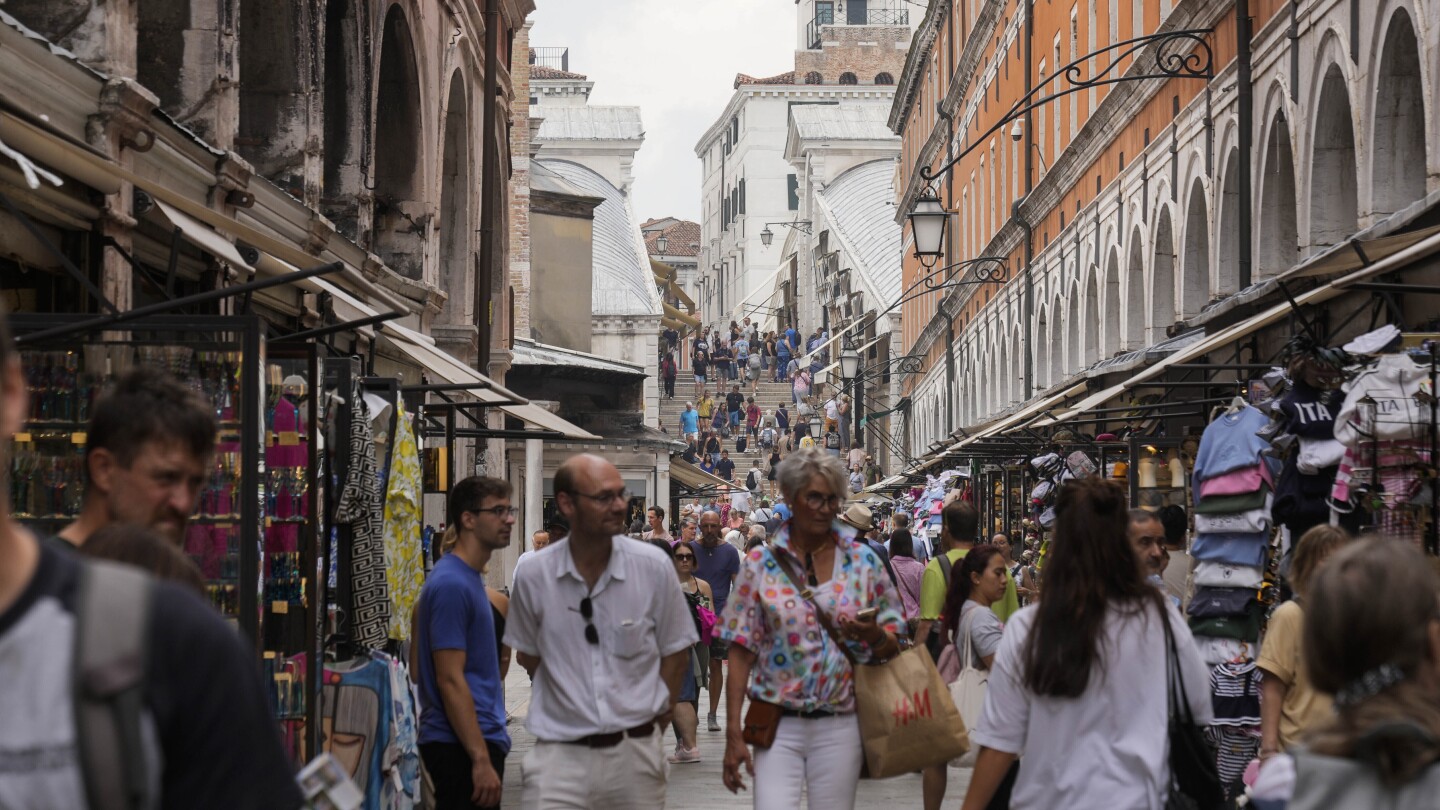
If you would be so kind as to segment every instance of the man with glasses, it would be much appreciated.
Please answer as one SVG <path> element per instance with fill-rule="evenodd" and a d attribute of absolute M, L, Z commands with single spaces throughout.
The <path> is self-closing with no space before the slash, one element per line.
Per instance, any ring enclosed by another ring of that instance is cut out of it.
<path fill-rule="evenodd" d="M 458 531 L 454 550 L 439 559 L 423 588 L 417 606 L 418 684 L 423 701 L 418 739 L 420 752 L 435 785 L 437 810 L 500 807 L 505 760 L 511 744 L 506 726 L 495 619 L 481 574 L 495 551 L 507 547 L 518 510 L 511 505 L 511 486 L 503 480 L 471 476 L 455 484 L 448 497 L 447 520 Z"/>
<path fill-rule="evenodd" d="M 691 545 L 697 556 L 695 575 L 710 585 L 714 600 L 714 610 L 717 616 L 722 615 L 735 577 L 740 569 L 740 554 L 736 547 L 723 541 L 722 522 L 719 513 L 707 511 L 700 516 L 701 541 Z M 717 718 L 719 704 L 724 691 L 724 663 L 728 656 L 728 643 L 716 635 L 710 645 L 709 712 L 707 718 L 707 730 L 713 732 L 722 731 Z"/>
<path fill-rule="evenodd" d="M 630 496 L 617 469 L 601 457 L 586 454 L 570 458 L 556 470 L 553 487 L 557 506 L 572 527 L 568 539 L 552 543 L 517 573 L 504 640 L 534 679 L 526 728 L 538 739 L 525 761 L 521 808 L 662 808 L 666 802 L 663 729 L 669 725 L 693 644 L 699 640 L 670 557 L 654 546 L 623 536 Z"/>

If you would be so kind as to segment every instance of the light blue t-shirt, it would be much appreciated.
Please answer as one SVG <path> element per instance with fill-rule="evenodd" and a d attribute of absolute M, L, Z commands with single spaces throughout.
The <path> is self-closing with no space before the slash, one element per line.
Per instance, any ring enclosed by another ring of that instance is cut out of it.
<path fill-rule="evenodd" d="M 1198 492 L 1202 481 L 1242 468 L 1254 466 L 1259 463 L 1261 451 L 1270 446 L 1268 441 L 1255 433 L 1268 424 L 1269 418 L 1256 408 L 1247 406 L 1235 414 L 1223 414 L 1207 426 L 1202 436 L 1194 467 L 1193 488 Z"/>
<path fill-rule="evenodd" d="M 1265 566 L 1268 547 L 1268 532 L 1256 533 L 1200 533 L 1195 536 L 1189 554 L 1196 560 L 1260 568 Z"/>
<path fill-rule="evenodd" d="M 480 573 L 455 554 L 448 554 L 438 561 L 423 588 L 417 606 L 418 682 L 422 707 L 418 742 L 422 744 L 436 742 L 459 743 L 446 715 L 438 684 L 433 655 L 434 650 L 463 650 L 465 655 L 464 673 L 483 737 L 508 751 L 511 743 L 506 727 L 497 639 L 493 613 Z"/>
<path fill-rule="evenodd" d="M 698 410 L 690 409 L 681 412 L 682 433 L 698 433 Z"/>

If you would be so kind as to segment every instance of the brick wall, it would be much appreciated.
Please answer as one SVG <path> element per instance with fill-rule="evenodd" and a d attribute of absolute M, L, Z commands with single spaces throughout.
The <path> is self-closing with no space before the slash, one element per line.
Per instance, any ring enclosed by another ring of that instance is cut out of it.
<path fill-rule="evenodd" d="M 806 74 L 815 70 L 821 74 L 824 84 L 838 84 L 840 75 L 846 72 L 854 73 L 860 85 L 873 84 L 877 73 L 889 73 L 894 82 L 903 71 L 912 31 L 908 28 L 899 26 L 828 26 L 823 29 L 822 47 L 817 50 L 802 50 L 795 53 L 796 81 L 803 81 Z"/>
<path fill-rule="evenodd" d="M 513 333 L 516 338 L 529 338 L 531 333 L 530 314 L 530 202 L 529 161 L 531 130 L 528 102 L 530 91 L 529 38 L 532 25 L 527 22 L 515 35 L 511 72 L 514 97 L 511 137 L 512 176 L 510 180 L 509 255 L 509 283 L 514 295 Z"/>

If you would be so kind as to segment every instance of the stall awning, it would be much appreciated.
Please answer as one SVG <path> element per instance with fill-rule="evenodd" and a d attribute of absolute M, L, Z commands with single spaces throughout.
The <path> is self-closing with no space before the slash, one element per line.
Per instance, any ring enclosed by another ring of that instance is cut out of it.
<path fill-rule="evenodd" d="M 1024 425 L 1030 420 L 1068 398 L 1084 391 L 1086 387 L 1083 382 L 1041 399 L 1009 416 L 998 420 L 968 436 L 950 447 L 945 454 L 954 454 L 966 447 L 981 440 Z"/>
<path fill-rule="evenodd" d="M 888 477 L 864 489 L 863 492 L 870 493 L 876 493 L 894 489 L 903 485 L 907 481 L 907 476 L 903 474 L 897 474 Z"/>
<path fill-rule="evenodd" d="M 731 318 L 738 321 L 744 316 L 748 316 L 751 312 L 744 309 L 747 303 L 758 294 L 768 289 L 769 293 L 759 300 L 763 303 L 768 301 L 777 291 L 774 287 L 774 283 L 781 273 L 789 269 L 789 261 L 781 263 L 775 270 L 769 274 L 752 290 L 737 301 L 731 312 Z M 758 306 L 751 309 L 759 308 L 768 309 L 768 306 Z"/>
<path fill-rule="evenodd" d="M 384 338 L 426 370 L 447 383 L 475 385 L 468 392 L 481 402 L 502 403 L 497 405 L 504 412 L 538 428 L 559 433 L 570 439 L 595 440 L 600 438 L 532 403 L 491 380 L 435 346 L 432 340 L 421 334 L 397 325 L 388 324 L 381 333 Z"/>
<path fill-rule="evenodd" d="M 1227 327 L 1197 343 L 1167 357 L 1118 384 L 1091 395 L 1071 406 L 1034 422 L 1033 427 L 1054 425 L 1101 406 L 1128 390 L 1136 388 L 1158 377 L 1172 365 L 1192 362 L 1264 328 L 1287 318 L 1294 310 L 1289 302 L 1282 302 L 1245 320 Z M 1295 306 L 1323 303 L 1342 294 L 1350 286 L 1382 274 L 1400 269 L 1413 262 L 1440 252 L 1440 229 L 1432 229 L 1425 238 L 1380 260 L 1324 285 L 1294 296 Z"/>
<path fill-rule="evenodd" d="M 1287 281 L 1294 278 L 1321 276 L 1353 271 L 1389 257 L 1430 237 L 1440 233 L 1440 225 L 1428 228 L 1393 234 L 1369 240 L 1352 239 L 1336 246 L 1281 275 L 1281 279 Z"/>
<path fill-rule="evenodd" d="M 156 200 L 156 206 L 158 211 L 191 243 L 237 269 L 251 272 L 255 269 L 242 257 L 235 245 L 208 226 L 162 201 Z"/>
<path fill-rule="evenodd" d="M 705 492 L 719 492 L 730 487 L 730 483 L 702 470 L 697 466 L 678 457 L 673 457 L 670 462 L 670 474 L 672 481 L 677 482 L 692 493 Z"/>

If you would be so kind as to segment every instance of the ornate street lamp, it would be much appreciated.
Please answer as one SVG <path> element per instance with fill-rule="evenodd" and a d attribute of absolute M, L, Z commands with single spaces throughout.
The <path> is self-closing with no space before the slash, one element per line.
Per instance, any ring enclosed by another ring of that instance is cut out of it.
<path fill-rule="evenodd" d="M 839 363 L 842 378 L 847 386 L 855 380 L 859 373 L 860 357 L 848 336 L 844 340 L 843 347 L 839 357 Z"/>
<path fill-rule="evenodd" d="M 657 237 L 656 242 L 657 252 L 660 254 L 664 254 L 667 252 L 668 242 L 667 236 L 666 238 L 663 234 Z"/>
<path fill-rule="evenodd" d="M 927 187 L 916 201 L 913 209 L 908 215 L 910 221 L 915 250 L 914 254 L 926 268 L 933 266 L 943 254 L 944 244 L 944 236 L 949 215 L 939 198 L 931 188 Z"/>
<path fill-rule="evenodd" d="M 760 233 L 760 238 L 763 246 L 768 247 L 772 244 L 774 234 L 767 225 Z"/>

